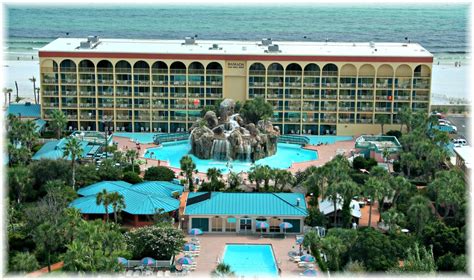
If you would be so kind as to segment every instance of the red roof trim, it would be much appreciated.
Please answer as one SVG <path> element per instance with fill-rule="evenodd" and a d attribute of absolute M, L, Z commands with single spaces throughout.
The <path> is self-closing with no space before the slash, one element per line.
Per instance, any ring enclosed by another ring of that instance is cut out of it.
<path fill-rule="evenodd" d="M 162 54 L 140 53 L 116 53 L 94 52 L 64 52 L 40 51 L 39 56 L 43 58 L 48 57 L 85 58 L 97 58 L 138 59 L 164 59 L 187 60 L 239 60 L 262 61 L 316 61 L 339 62 L 397 62 L 408 63 L 412 62 L 417 63 L 433 63 L 433 57 L 381 57 L 363 56 L 359 57 L 355 56 L 306 56 L 274 55 L 219 55 L 197 54 Z"/>

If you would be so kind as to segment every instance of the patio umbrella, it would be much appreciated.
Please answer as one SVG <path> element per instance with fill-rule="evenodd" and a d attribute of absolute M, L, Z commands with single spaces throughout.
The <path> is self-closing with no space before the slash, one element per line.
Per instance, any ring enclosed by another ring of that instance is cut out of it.
<path fill-rule="evenodd" d="M 269 224 L 267 222 L 259 221 L 257 222 L 256 223 L 256 228 L 259 229 L 265 229 L 269 227 Z"/>
<path fill-rule="evenodd" d="M 144 265 L 153 265 L 157 262 L 152 258 L 150 257 L 146 257 L 142 259 L 141 262 Z"/>
<path fill-rule="evenodd" d="M 192 228 L 189 232 L 190 235 L 199 235 L 203 234 L 202 230 L 198 228 Z"/>
<path fill-rule="evenodd" d="M 317 271 L 313 269 L 308 269 L 304 271 L 303 274 L 304 276 L 308 276 L 312 277 L 317 276 Z"/>
<path fill-rule="evenodd" d="M 296 239 L 296 244 L 300 245 L 301 244 L 303 243 L 304 239 L 305 238 L 301 237 Z"/>
<path fill-rule="evenodd" d="M 192 243 L 187 243 L 185 244 L 184 245 L 184 251 L 195 251 L 196 247 L 196 245 Z"/>
<path fill-rule="evenodd" d="M 180 264 L 182 264 L 189 265 L 193 263 L 193 260 L 191 258 L 187 257 L 182 257 L 180 258 L 176 261 Z"/>
<path fill-rule="evenodd" d="M 315 260 L 315 258 L 313 256 L 309 255 L 304 255 L 300 257 L 300 261 L 307 262 L 314 262 Z"/>
<path fill-rule="evenodd" d="M 118 257 L 117 260 L 119 264 L 123 264 L 124 265 L 128 264 L 128 260 L 122 257 Z"/>
<path fill-rule="evenodd" d="M 283 222 L 279 224 L 279 227 L 284 230 L 283 231 L 285 234 L 286 230 L 286 229 L 293 228 L 293 225 L 291 223 L 285 222 Z"/>

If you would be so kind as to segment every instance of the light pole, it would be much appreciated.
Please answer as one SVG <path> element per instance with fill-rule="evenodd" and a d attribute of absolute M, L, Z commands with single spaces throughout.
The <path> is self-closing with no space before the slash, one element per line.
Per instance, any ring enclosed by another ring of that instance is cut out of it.
<path fill-rule="evenodd" d="M 111 119 L 104 115 L 101 121 L 103 123 L 104 131 L 104 149 L 106 157 L 107 160 L 108 158 L 108 153 L 107 148 L 108 144 L 107 142 L 108 134 L 108 130 L 107 123 L 110 123 Z"/>

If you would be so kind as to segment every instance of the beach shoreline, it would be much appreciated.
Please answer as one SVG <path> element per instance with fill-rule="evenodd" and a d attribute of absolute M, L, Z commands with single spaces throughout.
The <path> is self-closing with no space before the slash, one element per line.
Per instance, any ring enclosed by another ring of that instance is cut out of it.
<path fill-rule="evenodd" d="M 470 92 L 469 81 L 471 70 L 471 65 L 468 63 L 461 63 L 461 67 L 454 67 L 455 59 L 450 59 L 439 60 L 435 59 L 433 66 L 432 93 L 432 105 L 445 105 L 449 104 L 450 100 L 465 101 L 464 103 L 469 103 L 472 101 Z M 16 94 L 15 85 L 15 81 L 17 81 L 19 92 L 19 96 L 24 98 L 23 102 L 34 102 L 33 85 L 29 78 L 36 77 L 36 87 L 40 87 L 39 70 L 39 63 L 38 59 L 31 60 L 31 55 L 29 60 L 25 58 L 18 60 L 4 60 L 2 65 L 3 71 L 3 82 L 2 89 L 4 87 L 13 89 L 12 100 Z"/>

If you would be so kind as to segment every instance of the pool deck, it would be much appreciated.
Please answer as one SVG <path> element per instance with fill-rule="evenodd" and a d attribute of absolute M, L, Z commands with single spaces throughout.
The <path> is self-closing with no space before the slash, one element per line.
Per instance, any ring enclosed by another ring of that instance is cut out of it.
<path fill-rule="evenodd" d="M 297 264 L 289 260 L 288 252 L 292 250 L 298 250 L 298 246 L 296 244 L 295 235 L 288 235 L 285 239 L 265 238 L 260 238 L 258 235 L 244 236 L 233 234 L 206 234 L 198 237 L 200 241 L 200 256 L 195 258 L 197 263 L 196 270 L 190 274 L 190 277 L 210 277 L 210 273 L 216 268 L 218 258 L 222 260 L 222 256 L 226 243 L 255 244 L 271 244 L 276 260 L 279 264 L 282 277 L 297 277 L 306 269 L 302 268 L 298 268 Z M 191 236 L 188 236 L 187 240 L 191 240 Z"/>

